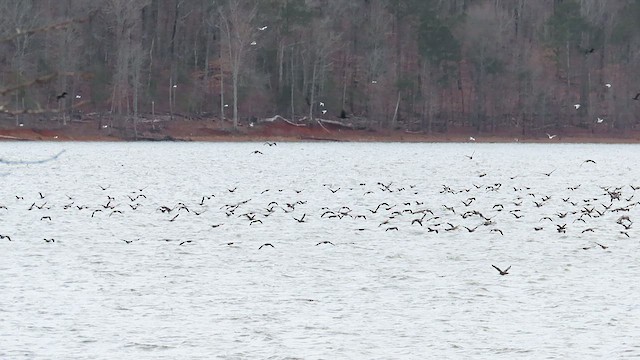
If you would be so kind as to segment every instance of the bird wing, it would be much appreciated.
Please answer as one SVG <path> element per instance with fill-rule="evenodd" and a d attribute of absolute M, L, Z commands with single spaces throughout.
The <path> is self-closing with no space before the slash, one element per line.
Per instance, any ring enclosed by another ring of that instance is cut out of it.
<path fill-rule="evenodd" d="M 497 271 L 502 272 L 502 270 L 500 270 L 497 266 L 493 265 L 491 266 L 497 270 Z"/>
<path fill-rule="evenodd" d="M 511 265 L 503 271 L 505 272 L 505 273 L 509 271 L 511 267 Z"/>

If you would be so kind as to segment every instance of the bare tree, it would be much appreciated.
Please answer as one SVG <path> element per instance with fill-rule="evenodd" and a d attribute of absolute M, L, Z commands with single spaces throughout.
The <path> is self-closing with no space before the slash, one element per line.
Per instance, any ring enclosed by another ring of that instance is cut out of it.
<path fill-rule="evenodd" d="M 229 64 L 231 68 L 233 93 L 233 123 L 234 129 L 238 130 L 238 92 L 240 72 L 246 59 L 246 54 L 252 43 L 256 29 L 254 22 L 257 12 L 257 7 L 254 1 L 250 0 L 230 0 L 226 6 L 220 9 L 221 20 L 223 28 L 223 35 L 226 43 L 229 60 Z"/>
<path fill-rule="evenodd" d="M 114 69 L 111 103 L 111 112 L 120 116 L 129 116 L 134 109 L 136 114 L 133 119 L 137 118 L 138 97 L 138 90 L 140 86 L 140 74 L 144 60 L 145 52 L 142 48 L 141 41 L 141 11 L 150 1 L 131 2 L 127 0 L 109 0 L 106 4 L 108 13 L 112 16 L 114 23 L 112 27 L 115 40 L 116 65 Z M 134 120 L 134 131 L 137 137 L 137 120 Z M 134 105 L 130 106 L 131 97 L 134 97 Z"/>

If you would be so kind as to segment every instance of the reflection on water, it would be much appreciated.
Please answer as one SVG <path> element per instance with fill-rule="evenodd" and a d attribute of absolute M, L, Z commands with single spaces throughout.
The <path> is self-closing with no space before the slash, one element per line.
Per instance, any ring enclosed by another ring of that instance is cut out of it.
<path fill-rule="evenodd" d="M 0 240 L 0 358 L 268 358 L 422 358 L 424 354 L 448 358 L 619 358 L 639 356 L 638 335 L 638 233 L 633 224 L 637 216 L 639 173 L 631 164 L 639 163 L 637 145 L 375 144 L 280 143 L 271 147 L 258 143 L 180 144 L 0 143 L 2 159 L 39 159 L 67 149 L 58 160 L 41 164 L 1 166 L 0 234 L 12 237 Z M 512 269 L 503 277 L 491 266 Z"/>

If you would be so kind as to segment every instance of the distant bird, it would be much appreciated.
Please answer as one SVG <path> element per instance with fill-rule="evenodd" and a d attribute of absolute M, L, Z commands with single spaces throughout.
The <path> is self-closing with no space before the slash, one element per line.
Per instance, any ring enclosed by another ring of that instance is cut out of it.
<path fill-rule="evenodd" d="M 56 242 L 55 241 L 55 239 L 53 238 L 49 239 L 45 238 L 43 240 L 48 243 Z"/>
<path fill-rule="evenodd" d="M 548 173 L 542 173 L 542 174 L 547 176 L 550 177 L 552 173 L 553 173 L 558 169 L 555 169 L 550 172 Z"/>
<path fill-rule="evenodd" d="M 575 104 L 572 106 L 574 106 L 576 110 L 580 108 L 582 106 L 579 104 Z"/>
<path fill-rule="evenodd" d="M 253 41 L 249 44 L 252 46 L 258 45 L 257 44 L 257 42 L 255 41 Z"/>
<path fill-rule="evenodd" d="M 609 247 L 604 245 L 603 245 L 596 242 L 596 245 L 600 246 L 602 249 L 606 249 Z"/>
<path fill-rule="evenodd" d="M 68 93 L 66 91 L 64 92 L 63 92 L 60 94 L 56 96 L 57 101 L 61 100 L 61 99 L 65 98 Z"/>
<path fill-rule="evenodd" d="M 640 100 L 640 93 L 638 93 L 634 96 L 636 97 L 631 98 L 634 100 Z"/>
<path fill-rule="evenodd" d="M 552 139 L 556 137 L 557 136 L 556 134 L 552 135 L 548 133 L 546 134 L 550 140 L 551 139 Z"/>
<path fill-rule="evenodd" d="M 191 240 L 187 240 L 185 241 L 181 241 L 183 242 L 179 243 L 179 246 L 181 246 L 187 243 L 191 243 L 193 241 Z"/>
<path fill-rule="evenodd" d="M 264 154 L 262 152 L 258 150 L 255 150 L 251 153 L 256 154 Z"/>
<path fill-rule="evenodd" d="M 326 114 L 327 112 L 326 108 L 325 110 L 322 110 L 322 114 Z"/>
<path fill-rule="evenodd" d="M 4 235 L 0 234 L 0 239 L 5 239 L 5 238 L 9 240 L 7 241 L 12 241 L 11 237 L 8 235 Z"/>
<path fill-rule="evenodd" d="M 466 157 L 472 160 L 475 153 L 475 151 L 470 155 L 465 155 Z"/>
<path fill-rule="evenodd" d="M 505 276 L 503 275 L 507 275 L 509 270 L 510 270 L 511 266 L 510 266 L 504 270 L 504 271 L 497 267 L 498 266 L 492 265 L 492 267 L 496 269 L 499 273 L 499 274 Z"/>
<path fill-rule="evenodd" d="M 328 244 L 336 246 L 333 243 L 327 240 L 326 241 L 322 241 L 317 243 L 316 246 L 324 244 Z"/>
<path fill-rule="evenodd" d="M 583 161 L 581 165 L 582 167 L 582 164 L 587 163 L 591 163 L 596 164 L 596 162 L 594 160 L 588 159 L 584 161 Z M 571 189 L 573 189 L 572 187 Z"/>
<path fill-rule="evenodd" d="M 259 250 L 263 248 L 264 247 L 269 246 L 273 248 L 275 247 L 270 243 L 266 243 L 262 245 L 259 247 Z"/>
<path fill-rule="evenodd" d="M 474 137 L 470 136 L 469 139 L 469 141 L 476 141 L 476 139 Z"/>
<path fill-rule="evenodd" d="M 265 25 L 266 26 L 259 27 L 258 29 L 259 31 L 263 31 L 267 29 L 269 27 Z"/>
<path fill-rule="evenodd" d="M 605 87 L 610 88 L 611 88 L 612 85 L 610 83 L 606 83 L 605 86 Z"/>
<path fill-rule="evenodd" d="M 592 52 L 595 52 L 595 48 L 590 48 L 588 50 L 587 48 L 584 52 L 586 56 L 587 55 L 594 53 Z"/>
<path fill-rule="evenodd" d="M 597 117 L 597 121 L 595 122 L 600 123 L 601 123 L 605 120 L 602 118 Z"/>
<path fill-rule="evenodd" d="M 319 105 L 322 107 L 326 106 L 325 105 L 325 103 L 323 102 L 319 102 Z"/>

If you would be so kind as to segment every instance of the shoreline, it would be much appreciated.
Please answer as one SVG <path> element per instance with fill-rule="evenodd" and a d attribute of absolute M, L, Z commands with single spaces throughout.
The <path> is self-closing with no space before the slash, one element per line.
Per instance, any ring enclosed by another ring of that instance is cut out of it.
<path fill-rule="evenodd" d="M 610 131 L 595 132 L 582 129 L 566 129 L 550 139 L 546 133 L 541 132 L 524 137 L 513 130 L 490 133 L 479 133 L 471 129 L 457 128 L 445 133 L 435 133 L 429 134 L 399 130 L 360 130 L 329 123 L 319 126 L 308 125 L 298 126 L 283 122 L 265 122 L 252 126 L 241 126 L 238 131 L 233 131 L 228 122 L 204 120 L 176 120 L 151 127 L 145 124 L 139 125 L 138 138 L 134 138 L 132 129 L 114 129 L 104 128 L 97 122 L 93 121 L 52 126 L 45 128 L 23 127 L 0 127 L 0 141 L 45 141 L 112 142 L 155 142 L 159 141 L 188 142 L 263 142 L 267 141 L 290 142 L 381 142 L 428 143 L 578 143 L 611 144 L 640 144 L 640 131 L 630 130 L 624 133 L 614 133 Z"/>

